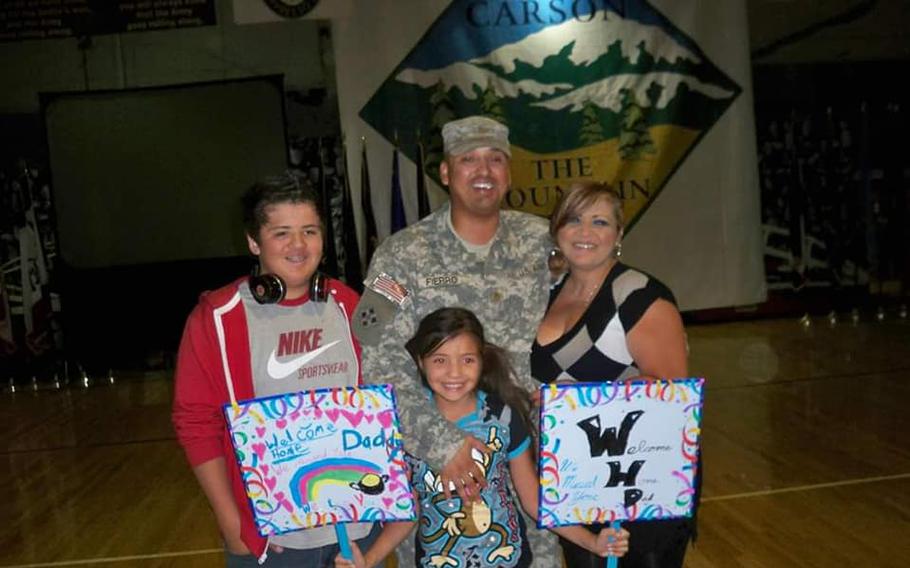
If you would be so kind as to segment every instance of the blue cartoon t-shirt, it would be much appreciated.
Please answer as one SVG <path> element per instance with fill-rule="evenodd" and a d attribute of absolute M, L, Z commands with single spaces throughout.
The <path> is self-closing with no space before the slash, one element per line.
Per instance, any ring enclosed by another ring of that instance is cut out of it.
<path fill-rule="evenodd" d="M 471 454 L 486 476 L 487 486 L 481 493 L 481 501 L 465 504 L 457 495 L 446 501 L 436 474 L 421 460 L 407 456 L 412 473 L 412 483 L 418 495 L 421 515 L 416 538 L 416 564 L 421 567 L 448 566 L 455 568 L 476 568 L 490 566 L 517 568 L 530 566 L 531 558 L 524 521 L 508 486 L 510 460 L 528 449 L 530 442 L 530 436 L 520 417 L 495 396 L 478 391 L 478 406 L 474 412 L 460 419 L 455 425 L 486 443 L 492 451 L 489 458 L 476 450 Z"/>

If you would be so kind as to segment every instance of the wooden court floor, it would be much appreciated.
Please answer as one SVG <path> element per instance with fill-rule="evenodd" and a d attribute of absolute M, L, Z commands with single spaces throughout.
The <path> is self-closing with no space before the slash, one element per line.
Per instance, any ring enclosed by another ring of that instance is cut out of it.
<path fill-rule="evenodd" d="M 708 378 L 702 443 L 705 479 L 699 538 L 686 557 L 689 568 L 860 566 L 906 568 L 910 560 L 910 321 L 896 320 L 830 325 L 819 319 L 806 329 L 793 319 L 689 326 L 692 372 Z M 169 420 L 171 381 L 167 375 L 120 379 L 113 385 L 0 394 L 3 437 L 0 449 L 0 566 L 72 566 L 203 567 L 224 565 L 214 521 L 174 439 Z"/>

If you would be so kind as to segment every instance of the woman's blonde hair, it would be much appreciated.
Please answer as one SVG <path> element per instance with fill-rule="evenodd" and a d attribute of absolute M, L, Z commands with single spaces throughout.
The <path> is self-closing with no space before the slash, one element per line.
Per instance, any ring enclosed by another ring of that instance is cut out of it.
<path fill-rule="evenodd" d="M 595 182 L 575 182 L 569 186 L 555 207 L 550 219 L 549 232 L 554 242 L 560 229 L 566 225 L 572 218 L 577 216 L 584 210 L 601 200 L 606 201 L 612 208 L 617 231 L 621 234 L 624 227 L 622 200 L 618 193 L 607 182 Z M 566 261 L 557 247 L 552 252 L 549 259 L 550 269 L 555 275 L 566 271 Z"/>

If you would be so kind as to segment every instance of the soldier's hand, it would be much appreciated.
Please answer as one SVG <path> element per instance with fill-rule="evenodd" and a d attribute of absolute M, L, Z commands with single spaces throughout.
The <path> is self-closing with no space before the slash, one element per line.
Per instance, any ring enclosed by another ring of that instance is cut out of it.
<path fill-rule="evenodd" d="M 483 472 L 471 455 L 472 449 L 489 455 L 490 450 L 484 443 L 472 436 L 466 436 L 463 444 L 448 463 L 444 466 L 439 476 L 444 494 L 446 499 L 451 498 L 450 482 L 453 484 L 458 495 L 465 502 L 479 500 L 480 492 L 487 484 Z"/>

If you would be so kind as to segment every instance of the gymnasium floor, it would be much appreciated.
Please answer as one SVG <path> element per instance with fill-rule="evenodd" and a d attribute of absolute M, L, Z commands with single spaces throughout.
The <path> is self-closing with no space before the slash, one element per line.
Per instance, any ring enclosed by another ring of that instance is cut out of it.
<path fill-rule="evenodd" d="M 689 568 L 866 566 L 904 568 L 910 561 L 910 320 L 896 320 L 829 323 L 819 318 L 806 328 L 794 319 L 689 326 L 692 374 L 708 377 L 702 442 L 705 480 L 699 539 L 686 557 Z M 168 375 L 123 377 L 113 384 L 0 394 L 3 429 L 0 472 L 0 567 L 19 566 L 203 567 L 223 565 L 220 544 L 212 516 L 177 445 L 169 421 L 171 382 Z"/>

